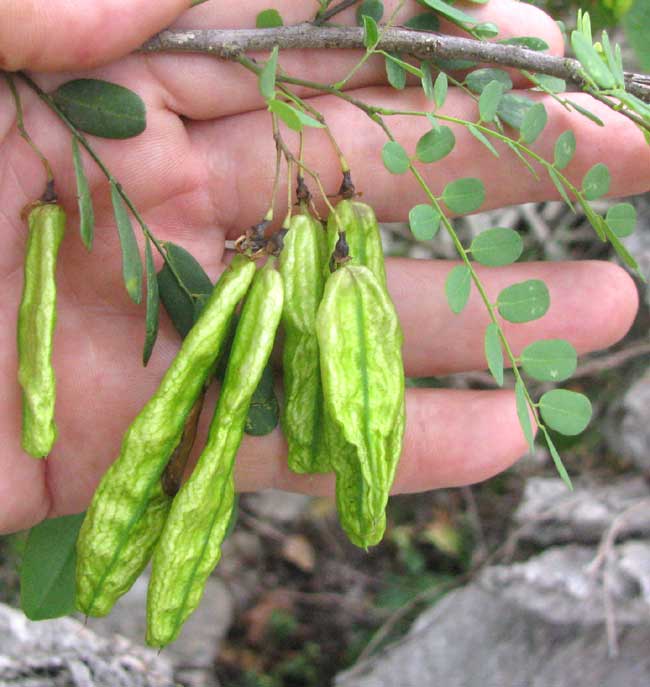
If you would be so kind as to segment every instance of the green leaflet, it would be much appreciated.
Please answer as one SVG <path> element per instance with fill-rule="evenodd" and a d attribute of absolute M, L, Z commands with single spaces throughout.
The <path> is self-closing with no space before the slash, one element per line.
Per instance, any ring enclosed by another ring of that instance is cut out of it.
<path fill-rule="evenodd" d="M 98 79 L 76 79 L 62 84 L 52 94 L 52 99 L 78 129 L 90 134 L 111 139 L 124 139 L 136 136 L 146 129 L 146 109 L 142 98 L 134 92 L 118 84 Z"/>
<path fill-rule="evenodd" d="M 273 28 L 283 25 L 282 17 L 276 9 L 268 9 L 260 12 L 256 18 L 256 28 Z"/>
<path fill-rule="evenodd" d="M 236 256 L 229 268 L 225 270 L 206 304 L 201 317 L 189 333 L 153 395 L 145 405 L 126 432 L 118 459 L 111 465 L 97 488 L 83 524 L 77 545 L 77 606 L 86 615 L 106 615 L 116 600 L 130 588 L 146 564 L 165 521 L 170 500 L 161 488 L 161 476 L 170 456 L 181 438 L 187 417 L 200 394 L 206 379 L 214 365 L 236 306 L 246 293 L 255 272 L 254 263 L 242 256 Z"/>
<path fill-rule="evenodd" d="M 274 387 L 274 378 L 272 366 L 268 362 L 264 369 L 259 383 L 253 394 L 247 414 L 244 433 L 254 436 L 264 436 L 273 431 L 278 425 L 280 410 Z"/>
<path fill-rule="evenodd" d="M 158 273 L 157 277 L 160 299 L 176 330 L 182 338 L 186 336 L 194 323 L 200 311 L 195 305 L 192 298 L 180 287 L 167 261 Z M 210 279 L 196 259 L 187 251 L 180 246 L 167 241 L 164 245 L 168 260 L 187 288 L 196 299 L 207 298 L 213 290 L 213 285 Z"/>
<path fill-rule="evenodd" d="M 159 326 L 159 307 L 160 303 L 158 285 L 154 264 L 150 240 L 147 238 L 145 242 L 145 256 L 146 278 L 147 293 L 146 304 L 146 319 L 145 340 L 143 348 L 143 365 L 147 365 L 151 355 L 157 338 Z"/>
<path fill-rule="evenodd" d="M 18 377 L 22 392 L 22 447 L 27 453 L 36 458 L 47 457 L 57 437 L 57 429 L 54 419 L 56 388 L 56 380 L 52 362 L 53 339 L 57 316 L 56 309 L 56 267 L 58 251 L 65 232 L 66 215 L 62 207 L 54 204 L 39 204 L 30 211 L 28 219 L 28 234 L 24 266 L 24 285 L 18 314 L 17 337 L 19 359 Z"/>
<path fill-rule="evenodd" d="M 142 264 L 137 243 L 127 208 L 115 183 L 111 182 L 110 186 L 113 209 L 119 236 L 122 255 L 122 270 L 124 285 L 131 299 L 137 304 L 141 303 L 142 293 Z"/>
<path fill-rule="evenodd" d="M 248 406 L 270 355 L 282 311 L 283 299 L 282 280 L 270 258 L 265 267 L 258 271 L 240 317 L 225 377 L 206 445 L 190 478 L 175 497 L 170 513 L 155 551 L 147 605 L 147 643 L 161 648 L 176 638 L 184 622 L 200 602 L 206 580 L 218 562 L 234 503 L 233 465 L 243 434 Z"/>
<path fill-rule="evenodd" d="M 282 416 L 282 428 L 288 444 L 288 465 L 294 472 L 305 473 L 327 472 L 330 468 L 323 437 L 322 392 L 318 346 L 316 335 L 316 315 L 325 284 L 325 277 L 322 267 L 327 260 L 325 231 L 318 221 L 306 214 L 292 217 L 290 228 L 284 239 L 284 246 L 280 256 L 280 268 L 285 290 L 285 296 L 282 320 L 284 329 L 283 374 L 285 398 Z"/>
<path fill-rule="evenodd" d="M 382 148 L 381 156 L 384 166 L 390 173 L 398 175 L 406 173 L 409 169 L 410 163 L 409 157 L 405 149 L 397 141 L 387 141 Z"/>
<path fill-rule="evenodd" d="M 357 201 L 341 200 L 335 208 L 335 215 L 329 215 L 327 229 L 327 261 L 335 249 L 340 227 L 346 234 L 346 239 L 349 249 L 349 264 L 364 265 L 372 271 L 382 286 L 386 286 L 386 277 L 384 263 L 384 257 L 378 223 L 373 210 L 369 205 Z M 329 275 L 329 261 L 325 266 L 326 275 Z"/>
<path fill-rule="evenodd" d="M 337 499 L 341 524 L 353 543 L 364 548 L 379 542 L 385 527 L 385 508 L 401 451 L 404 426 L 404 375 L 401 354 L 402 334 L 394 307 L 383 285 L 368 268 L 357 265 L 345 265 L 335 272 L 327 282 L 317 318 L 317 329 L 326 412 L 339 435 L 335 440 L 340 450 L 331 450 L 332 465 L 337 476 Z"/>
<path fill-rule="evenodd" d="M 80 226 L 80 234 L 83 242 L 88 251 L 91 251 L 94 238 L 94 213 L 91 194 L 87 178 L 84 169 L 78 142 L 77 137 L 72 137 L 72 154 L 76 180 Z"/>
<path fill-rule="evenodd" d="M 77 514 L 45 520 L 30 529 L 20 567 L 20 589 L 21 607 L 26 616 L 31 620 L 43 620 L 68 615 L 74 611 L 75 597 L 74 571 L 75 567 L 75 544 L 84 514 Z"/>

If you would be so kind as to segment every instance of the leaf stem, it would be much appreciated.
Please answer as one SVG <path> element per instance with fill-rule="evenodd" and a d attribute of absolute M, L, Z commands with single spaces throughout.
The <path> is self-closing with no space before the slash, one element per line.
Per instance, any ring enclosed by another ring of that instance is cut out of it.
<path fill-rule="evenodd" d="M 467 268 L 487 311 L 491 321 L 495 324 L 498 330 L 499 336 L 511 365 L 516 380 L 522 383 L 527 402 L 533 413 L 537 426 L 542 427 L 535 404 L 532 399 L 517 366 L 517 359 L 506 337 L 497 315 L 495 306 L 491 301 L 470 259 L 468 254 L 449 219 L 443 210 L 438 199 L 430 189 L 419 171 L 411 161 L 408 168 L 440 216 L 443 224 L 454 245 L 459 256 Z"/>
<path fill-rule="evenodd" d="M 360 0 L 341 0 L 341 2 L 334 6 L 325 10 L 319 10 L 313 22 L 314 25 L 318 26 L 323 24 L 341 12 L 357 3 Z M 331 0 L 327 4 L 327 5 L 331 4 Z"/>
<path fill-rule="evenodd" d="M 341 90 L 367 61 L 376 51 L 376 47 L 381 41 L 387 30 L 392 27 L 398 13 L 400 12 L 404 5 L 404 0 L 401 0 L 393 11 L 386 25 L 381 30 L 374 44 L 366 48 L 366 51 L 359 61 L 355 64 L 345 77 L 332 86 L 338 90 Z"/>
<path fill-rule="evenodd" d="M 184 283 L 171 261 L 168 260 L 167 255 L 162 244 L 152 233 L 139 212 L 116 178 L 112 174 L 92 147 L 84 135 L 67 116 L 56 103 L 50 95 L 46 92 L 24 72 L 20 71 L 18 75 L 36 94 L 50 110 L 54 112 L 77 140 L 84 148 L 100 169 L 110 184 L 113 184 L 138 223 L 145 236 L 152 242 L 175 278 L 179 286 L 190 299 L 194 300 L 194 296 Z"/>
<path fill-rule="evenodd" d="M 323 114 L 306 100 L 293 93 L 285 86 L 281 84 L 277 87 L 285 96 L 299 106 L 303 108 L 313 116 L 319 123 L 323 125 L 323 129 L 336 153 L 343 173 L 349 170 L 349 166 L 343 152 L 334 137 L 329 127 Z M 301 141 L 300 145 L 303 146 L 304 140 L 301 133 Z"/>
<path fill-rule="evenodd" d="M 272 127 L 273 135 L 276 145 L 276 156 L 274 180 L 270 205 L 270 208 L 264 219 L 269 222 L 273 220 L 275 208 L 276 198 L 278 191 L 280 176 L 280 172 L 282 156 L 282 150 L 278 143 L 276 134 L 279 130 L 277 116 L 273 113 L 271 113 Z"/>
<path fill-rule="evenodd" d="M 14 101 L 16 110 L 16 119 L 17 127 L 21 136 L 29 145 L 40 160 L 45 170 L 46 176 L 46 187 L 53 186 L 53 174 L 51 166 L 46 157 L 30 136 L 25 127 L 23 115 L 22 102 L 13 77 L 9 72 L 3 72 Z"/>

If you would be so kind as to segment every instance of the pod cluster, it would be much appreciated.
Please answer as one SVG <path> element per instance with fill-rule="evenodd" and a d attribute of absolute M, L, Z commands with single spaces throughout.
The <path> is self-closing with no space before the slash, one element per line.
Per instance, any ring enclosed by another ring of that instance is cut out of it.
<path fill-rule="evenodd" d="M 401 355 L 402 336 L 395 310 L 387 292 L 379 230 L 373 211 L 362 203 L 343 200 L 325 227 L 306 212 L 291 219 L 279 260 L 270 256 L 259 270 L 246 255 L 237 255 L 215 286 L 196 284 L 192 289 L 200 296 L 183 322 L 173 312 L 186 312 L 163 287 L 160 295 L 184 341 L 155 392 L 126 431 L 119 456 L 102 479 L 86 515 L 77 544 L 77 605 L 85 615 L 107 615 L 117 599 L 128 590 L 151 558 L 152 568 L 147 605 L 147 643 L 158 648 L 172 642 L 200 601 L 207 578 L 218 563 L 235 507 L 234 461 L 245 431 L 261 433 L 271 429 L 258 419 L 268 410 L 272 379 L 268 363 L 280 323 L 284 330 L 282 427 L 287 440 L 289 467 L 299 473 L 335 472 L 339 519 L 350 540 L 363 548 L 377 543 L 384 533 L 386 504 L 401 450 L 404 427 L 404 376 Z M 205 390 L 215 373 L 223 379 L 207 441 L 189 478 L 181 486 L 181 479 L 193 440 Z M 188 257 L 168 251 L 178 272 Z"/>
<path fill-rule="evenodd" d="M 281 424 L 287 441 L 289 468 L 300 473 L 335 472 L 337 505 L 341 525 L 353 543 L 364 548 L 380 542 L 385 528 L 385 508 L 401 451 L 404 428 L 404 375 L 401 355 L 402 335 L 395 309 L 387 291 L 383 252 L 377 219 L 370 205 L 343 199 L 329 217 L 326 232 L 315 219 L 305 215 L 295 217 L 285 238 L 279 264 L 286 290 L 283 320 L 285 335 L 283 366 L 285 398 Z"/>

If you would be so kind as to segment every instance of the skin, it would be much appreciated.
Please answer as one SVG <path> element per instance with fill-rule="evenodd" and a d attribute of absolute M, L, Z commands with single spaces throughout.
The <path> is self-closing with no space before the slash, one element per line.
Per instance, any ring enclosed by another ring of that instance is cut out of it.
<path fill-rule="evenodd" d="M 212 1 L 188 11 L 188 0 L 96 0 L 79 13 L 77 2 L 7 0 L 0 25 L 0 67 L 32 70 L 35 79 L 47 90 L 79 74 L 113 80 L 137 91 L 147 103 L 148 130 L 131 141 L 93 141 L 98 152 L 126 189 L 158 237 L 179 242 L 199 258 L 213 280 L 224 268 L 224 239 L 233 239 L 264 214 L 269 199 L 275 158 L 269 119 L 257 90 L 256 80 L 238 66 L 199 56 L 127 55 L 147 37 L 167 25 L 199 28 L 252 26 L 257 12 L 268 7 L 266 0 L 225 5 Z M 144 333 L 144 311 L 130 302 L 121 282 L 120 253 L 105 181 L 91 163 L 86 164 L 95 202 L 97 225 L 94 251 L 88 255 L 74 230 L 76 201 L 68 135 L 28 90 L 21 86 L 27 128 L 53 164 L 59 195 L 71 218 L 59 261 L 59 317 L 55 340 L 58 440 L 48 462 L 31 460 L 20 449 L 20 393 L 16 378 L 16 311 L 20 297 L 26 228 L 19 217 L 22 207 L 43 193 L 42 167 L 16 132 L 14 108 L 7 87 L 0 81 L 0 229 L 4 240 L 0 260 L 4 294 L 0 308 L 0 385 L 3 411 L 0 415 L 0 534 L 30 527 L 44 518 L 83 510 L 108 464 L 117 456 L 123 432 L 155 388 L 178 346 L 178 337 L 165 317 L 151 362 L 145 370 L 139 364 Z M 414 491 L 477 482 L 506 468 L 527 451 L 510 391 L 408 390 L 406 440 L 395 491 Z M 630 277 L 611 263 L 587 262 L 519 265 L 480 271 L 492 300 L 504 285 L 532 277 L 544 278 L 550 289 L 552 306 L 540 321 L 505 327 L 516 353 L 536 338 L 564 336 L 582 353 L 607 347 L 625 335 L 637 311 L 637 291 Z M 387 262 L 388 284 L 405 333 L 404 357 L 407 375 L 438 375 L 484 368 L 482 335 L 488 318 L 475 292 L 462 315 L 452 315 L 444 301 L 442 284 L 453 263 L 392 259 Z M 650 189 L 650 149 L 630 121 L 580 96 L 575 97 L 605 120 L 608 132 L 547 102 L 549 125 L 535 149 L 548 156 L 558 134 L 571 126 L 578 141 L 577 156 L 566 171 L 576 184 L 594 163 L 605 160 L 613 173 L 612 195 L 638 193 Z M 324 113 L 353 170 L 355 183 L 382 221 L 401 220 L 423 196 L 409 176 L 393 177 L 382 168 L 378 151 L 385 138 L 361 113 L 331 97 L 317 96 L 312 103 Z M 436 193 L 453 177 L 483 177 L 489 195 L 484 208 L 557 197 L 549 181 L 536 183 L 505 150 L 498 161 L 460 129 L 456 151 L 442 164 L 422 167 Z M 279 430 L 266 437 L 246 437 L 238 456 L 236 482 L 241 491 L 272 487 L 318 493 L 334 493 L 331 478 L 290 475 L 286 467 L 286 447 Z M 502 35 L 537 35 L 545 38 L 556 55 L 563 51 L 556 24 L 534 7 L 506 0 L 495 0 L 468 10 L 501 26 Z M 382 62 L 371 62 L 348 86 L 359 97 L 391 107 L 424 109 L 428 105 L 416 87 L 398 93 L 386 87 Z M 329 83 L 342 77 L 359 57 L 351 53 L 282 54 L 283 68 Z M 318 131 L 307 135 L 307 162 L 318 167 L 328 193 L 337 190 L 341 177 L 328 142 Z M 411 151 L 428 124 L 392 118 L 390 123 L 398 139 Z M 286 24 L 306 19 L 316 10 L 316 3 L 275 0 Z M 475 118 L 475 106 L 460 93 L 451 92 L 445 111 Z M 400 15 L 404 19 L 422 8 L 408 1 Z M 353 23 L 353 12 L 348 10 L 336 20 Z M 385 1 L 387 15 L 397 3 Z"/>

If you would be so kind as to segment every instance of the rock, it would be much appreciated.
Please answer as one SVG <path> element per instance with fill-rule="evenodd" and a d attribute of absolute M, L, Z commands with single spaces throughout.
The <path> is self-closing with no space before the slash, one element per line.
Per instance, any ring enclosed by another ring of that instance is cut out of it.
<path fill-rule="evenodd" d="M 208 579 L 202 599 L 197 609 L 186 622 L 179 637 L 175 642 L 164 649 L 163 653 L 174 667 L 176 679 L 189 687 L 211 687 L 217 684 L 213 675 L 213 667 L 221 642 L 230 628 L 233 618 L 233 604 L 231 596 L 223 583 L 218 577 L 213 576 Z M 144 643 L 146 628 L 146 595 L 149 575 L 144 573 L 136 582 L 130 591 L 119 600 L 110 615 L 103 618 L 89 619 L 88 626 L 100 634 L 109 637 L 116 633 L 124 636 L 137 643 Z"/>
<path fill-rule="evenodd" d="M 309 507 L 311 497 L 301 494 L 271 489 L 255 493 L 247 494 L 245 498 L 245 508 L 253 512 L 255 516 L 263 520 L 270 520 L 280 524 L 291 524 L 300 518 Z"/>
<path fill-rule="evenodd" d="M 613 450 L 632 462 L 645 473 L 650 474 L 650 370 L 632 384 L 617 407 L 614 418 L 610 419 L 606 434 L 608 443 Z"/>
<path fill-rule="evenodd" d="M 639 563 L 645 555 L 650 555 L 650 542 L 636 541 L 613 547 L 610 554 L 601 566 L 593 565 L 597 555 L 595 547 L 572 545 L 552 548 L 524 563 L 489 567 L 480 575 L 480 586 L 503 600 L 531 613 L 550 624 L 571 625 L 578 627 L 602 626 L 605 619 L 603 585 L 603 573 L 606 572 L 609 598 L 615 606 L 617 623 L 634 625 L 647 624 L 650 631 L 650 607 L 641 590 L 650 580 L 650 570 L 639 570 Z M 637 548 L 628 548 L 633 542 Z"/>
<path fill-rule="evenodd" d="M 167 657 L 148 649 L 131 644 L 127 639 L 119 636 L 108 638 L 101 637 L 74 619 L 68 618 L 37 622 L 30 622 L 21 612 L 0 604 L 0 687 L 173 687 L 177 684 L 174 679 L 172 667 Z"/>
<path fill-rule="evenodd" d="M 260 536 L 242 528 L 237 528 L 223 543 L 221 560 L 217 569 L 219 577 L 224 580 L 237 608 L 242 609 L 247 607 L 263 586 L 262 576 L 264 568 L 265 552 L 264 546 Z"/>
<path fill-rule="evenodd" d="M 569 491 L 561 479 L 536 477 L 527 480 L 521 503 L 514 515 L 515 522 L 523 528 L 519 538 L 544 545 L 566 542 L 594 543 L 599 541 L 603 533 L 617 517 L 628 511 L 620 524 L 618 539 L 641 534 L 650 535 L 650 487 L 642 477 L 622 477 L 613 483 L 597 485 L 580 479 L 575 480 L 573 492 Z"/>
<path fill-rule="evenodd" d="M 647 604 L 650 605 L 650 548 L 646 542 L 631 541 L 625 543 L 618 549 L 620 553 L 618 562 L 622 573 L 628 576 L 633 583 L 638 585 L 641 595 Z"/>
<path fill-rule="evenodd" d="M 449 594 L 434 607 L 421 615 L 405 638 L 379 656 L 338 676 L 336 687 L 420 687 L 424 685 L 442 685 L 450 687 L 647 687 L 650 683 L 650 608 L 645 594 L 648 572 L 643 563 L 650 554 L 650 543 L 637 541 L 612 549 L 607 568 L 609 593 L 613 603 L 618 637 L 618 654 L 611 658 L 605 627 L 602 579 L 585 568 L 595 557 L 595 548 L 578 546 L 556 547 L 525 563 L 487 568 L 474 583 Z"/>

